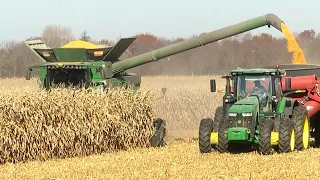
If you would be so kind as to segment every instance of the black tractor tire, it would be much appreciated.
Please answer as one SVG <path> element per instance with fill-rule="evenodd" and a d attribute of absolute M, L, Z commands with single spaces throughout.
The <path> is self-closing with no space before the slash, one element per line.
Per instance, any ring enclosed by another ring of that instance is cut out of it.
<path fill-rule="evenodd" d="M 200 153 L 210 153 L 212 149 L 211 148 L 211 133 L 213 129 L 213 120 L 209 118 L 205 119 L 203 119 L 200 121 L 199 132 L 199 147 Z"/>
<path fill-rule="evenodd" d="M 294 136 L 294 122 L 289 118 L 282 117 L 280 121 L 279 134 L 279 152 L 282 153 L 286 153 L 294 151 L 295 145 L 295 140 L 293 136 Z"/>
<path fill-rule="evenodd" d="M 215 147 L 215 148 L 218 152 L 223 153 L 227 152 L 229 149 L 229 142 L 227 137 L 227 133 L 226 131 L 228 128 L 228 124 L 226 124 L 230 121 L 228 120 L 230 119 L 226 118 L 222 120 L 221 120 L 219 124 L 218 135 L 218 143 Z"/>
<path fill-rule="evenodd" d="M 271 133 L 273 129 L 274 123 L 274 119 L 272 119 L 260 117 L 259 124 L 259 138 L 258 136 L 259 142 L 259 152 L 263 155 L 268 155 L 272 153 L 271 135 Z"/>
<path fill-rule="evenodd" d="M 220 106 L 216 108 L 213 122 L 213 132 L 218 132 L 219 127 L 220 123 L 224 118 L 223 110 L 223 106 Z M 216 144 L 211 144 L 211 146 L 213 150 L 217 151 L 216 146 Z"/>
<path fill-rule="evenodd" d="M 320 122 L 319 120 L 320 116 L 320 112 L 318 112 L 312 119 L 312 128 L 314 129 L 313 136 L 315 140 L 314 148 L 315 146 L 315 148 L 319 148 L 320 146 Z"/>
<path fill-rule="evenodd" d="M 166 133 L 166 124 L 165 120 L 158 118 L 153 123 L 154 130 L 153 135 L 150 140 L 151 147 L 162 147 L 166 145 L 164 140 Z"/>
<path fill-rule="evenodd" d="M 220 106 L 216 108 L 214 118 L 213 124 L 213 128 L 214 132 L 218 132 L 220 122 L 224 119 L 223 108 L 223 106 Z"/>
<path fill-rule="evenodd" d="M 292 118 L 291 118 L 294 123 L 295 139 L 295 148 L 298 150 L 303 150 L 309 148 L 310 144 L 310 122 L 308 117 L 308 113 L 306 107 L 302 106 L 297 106 L 295 107 L 294 107 L 292 115 Z M 306 128 L 304 127 L 307 126 Z"/>

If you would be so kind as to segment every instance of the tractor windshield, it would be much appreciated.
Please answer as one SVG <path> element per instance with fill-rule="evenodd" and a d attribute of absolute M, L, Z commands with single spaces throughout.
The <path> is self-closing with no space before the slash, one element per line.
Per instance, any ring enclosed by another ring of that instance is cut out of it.
<path fill-rule="evenodd" d="M 237 87 L 238 91 L 238 95 L 237 95 L 239 100 L 247 97 L 250 96 L 254 95 L 258 97 L 261 105 L 266 107 L 267 103 L 267 96 L 270 96 L 272 91 L 271 82 L 271 76 L 269 75 L 243 75 L 238 77 Z"/>

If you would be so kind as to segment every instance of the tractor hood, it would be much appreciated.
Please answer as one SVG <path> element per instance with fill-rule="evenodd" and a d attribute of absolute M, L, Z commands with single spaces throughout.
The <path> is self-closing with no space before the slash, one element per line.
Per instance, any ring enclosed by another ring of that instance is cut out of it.
<path fill-rule="evenodd" d="M 251 96 L 253 97 L 248 97 L 240 100 L 238 101 L 230 107 L 229 112 L 232 113 L 246 113 L 253 112 L 256 107 L 257 105 L 258 107 L 259 102 L 257 97 Z"/>

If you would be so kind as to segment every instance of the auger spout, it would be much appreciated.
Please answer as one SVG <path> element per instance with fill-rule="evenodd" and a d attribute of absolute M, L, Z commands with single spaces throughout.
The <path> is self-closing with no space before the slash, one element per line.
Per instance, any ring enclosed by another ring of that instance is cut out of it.
<path fill-rule="evenodd" d="M 267 25 L 268 27 L 272 26 L 282 32 L 281 27 L 281 23 L 285 23 L 279 18 L 273 14 L 268 14 L 261 16 L 233 25 L 204 34 L 164 47 L 160 48 L 156 50 L 133 57 L 113 63 L 112 68 L 113 73 L 118 73 L 134 67 L 135 67 L 151 62 L 156 61 L 169 56 L 185 51 L 211 43 L 223 39 L 248 31 Z"/>

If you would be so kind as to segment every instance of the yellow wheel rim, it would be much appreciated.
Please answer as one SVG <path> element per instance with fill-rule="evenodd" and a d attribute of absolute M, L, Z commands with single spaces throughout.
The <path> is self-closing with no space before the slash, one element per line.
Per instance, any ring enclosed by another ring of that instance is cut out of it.
<path fill-rule="evenodd" d="M 303 145 L 305 149 L 308 148 L 309 144 L 310 132 L 309 125 L 309 121 L 307 116 L 304 117 L 303 126 Z"/>
<path fill-rule="evenodd" d="M 290 139 L 290 147 L 291 151 L 294 151 L 295 145 L 295 140 L 294 129 L 292 129 Z"/>

